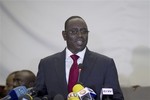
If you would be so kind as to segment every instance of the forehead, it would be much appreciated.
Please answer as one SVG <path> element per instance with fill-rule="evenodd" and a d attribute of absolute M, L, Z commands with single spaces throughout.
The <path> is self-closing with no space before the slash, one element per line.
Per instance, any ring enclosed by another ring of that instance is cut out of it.
<path fill-rule="evenodd" d="M 26 72 L 18 72 L 17 74 L 16 72 L 15 79 L 19 79 L 17 78 L 21 79 L 25 78 L 30 77 L 30 74 Z"/>
<path fill-rule="evenodd" d="M 76 28 L 87 28 L 87 26 L 84 20 L 83 20 L 79 18 L 73 18 L 75 19 L 70 19 L 67 24 L 67 28 L 66 26 L 67 29 Z"/>

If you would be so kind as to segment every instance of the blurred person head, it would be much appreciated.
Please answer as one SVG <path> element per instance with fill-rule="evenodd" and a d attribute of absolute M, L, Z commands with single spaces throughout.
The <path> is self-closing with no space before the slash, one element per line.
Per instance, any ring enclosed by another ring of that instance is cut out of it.
<path fill-rule="evenodd" d="M 4 94 L 6 94 L 12 89 L 13 89 L 13 81 L 16 73 L 20 71 L 15 71 L 11 73 L 7 76 L 6 81 L 6 85 L 4 89 L 4 93 L 5 92 Z"/>
<path fill-rule="evenodd" d="M 32 71 L 28 70 L 22 70 L 20 71 L 15 74 L 14 83 L 13 81 L 13 86 L 14 88 L 18 86 L 22 86 L 22 85 L 27 87 L 28 88 L 33 87 L 35 82 L 36 77 L 34 73 Z"/>

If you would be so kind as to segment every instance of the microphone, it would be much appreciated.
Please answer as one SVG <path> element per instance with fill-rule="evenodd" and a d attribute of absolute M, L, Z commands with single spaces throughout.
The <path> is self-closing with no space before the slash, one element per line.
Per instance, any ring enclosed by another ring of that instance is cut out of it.
<path fill-rule="evenodd" d="M 27 90 L 25 86 L 21 86 L 17 87 L 9 91 L 11 92 L 7 93 L 9 94 L 0 100 L 18 100 L 18 98 L 25 94 L 27 94 Z"/>
<path fill-rule="evenodd" d="M 41 98 L 37 99 L 38 98 L 35 96 L 37 96 L 37 91 L 35 87 L 32 87 L 27 89 L 27 93 L 23 95 L 20 97 L 19 96 L 19 100 L 23 100 L 28 99 L 26 100 L 41 100 L 39 99 Z M 35 97 L 37 98 L 36 99 L 34 98 Z"/>
<path fill-rule="evenodd" d="M 54 98 L 53 100 L 64 100 L 64 98 L 61 94 L 57 94 Z"/>
<path fill-rule="evenodd" d="M 96 98 L 97 95 L 96 94 L 91 88 L 85 87 L 88 88 L 89 91 L 91 96 L 93 97 L 91 98 Z"/>
<path fill-rule="evenodd" d="M 83 68 L 83 64 L 79 64 L 78 66 L 79 70 L 78 80 L 77 83 L 81 83 L 80 80 L 80 78 L 81 72 Z"/>
<path fill-rule="evenodd" d="M 27 91 L 27 92 L 30 96 L 35 97 L 37 96 L 37 92 L 38 92 L 35 87 L 30 87 L 32 88 L 28 88 Z"/>
<path fill-rule="evenodd" d="M 102 88 L 100 96 L 100 100 L 113 100 L 113 89 L 111 88 Z"/>
<path fill-rule="evenodd" d="M 81 100 L 93 100 L 93 99 L 88 89 L 89 88 L 85 88 L 83 89 L 78 92 L 77 93 L 80 99 Z"/>
<path fill-rule="evenodd" d="M 48 95 L 44 95 L 46 96 L 43 96 L 42 100 L 48 100 L 49 99 Z"/>
<path fill-rule="evenodd" d="M 34 97 L 33 100 L 43 100 L 38 97 Z M 23 100 L 24 100 L 24 99 L 23 98 Z M 28 100 L 28 99 L 27 98 L 27 100 Z M 47 100 L 48 100 L 48 99 L 47 98 Z"/>
<path fill-rule="evenodd" d="M 92 89 L 85 87 L 85 88 L 80 84 L 76 84 L 73 88 L 73 92 L 76 92 L 80 100 L 94 100 L 94 98 L 96 95 L 96 94 Z"/>
<path fill-rule="evenodd" d="M 80 100 L 77 93 L 76 92 L 72 92 L 68 94 L 67 100 Z"/>
<path fill-rule="evenodd" d="M 28 94 L 27 94 L 20 96 L 18 100 L 33 100 L 33 97 Z"/>
<path fill-rule="evenodd" d="M 72 89 L 73 92 L 78 92 L 83 89 L 85 88 L 80 84 L 79 83 L 75 85 L 74 86 Z"/>
<path fill-rule="evenodd" d="M 38 97 L 32 97 L 31 95 L 27 94 L 24 95 L 18 98 L 20 99 L 17 100 L 49 100 L 47 99 L 41 99 Z"/>

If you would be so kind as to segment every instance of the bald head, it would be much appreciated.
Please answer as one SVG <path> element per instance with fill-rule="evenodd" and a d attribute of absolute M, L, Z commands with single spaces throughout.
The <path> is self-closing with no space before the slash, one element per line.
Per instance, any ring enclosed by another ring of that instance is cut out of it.
<path fill-rule="evenodd" d="M 65 26 L 64 24 L 65 28 L 64 26 L 65 30 L 66 30 L 68 26 L 70 21 L 72 20 L 76 20 L 79 19 L 83 21 L 86 26 L 87 27 L 86 23 L 82 17 L 78 16 L 73 16 L 69 17 L 65 22 Z"/>
<path fill-rule="evenodd" d="M 15 74 L 14 83 L 14 87 L 16 87 L 22 85 L 26 86 L 28 88 L 33 87 L 35 81 L 35 77 L 36 78 L 34 73 L 32 71 L 28 70 L 23 70 L 19 71 L 19 72 Z"/>

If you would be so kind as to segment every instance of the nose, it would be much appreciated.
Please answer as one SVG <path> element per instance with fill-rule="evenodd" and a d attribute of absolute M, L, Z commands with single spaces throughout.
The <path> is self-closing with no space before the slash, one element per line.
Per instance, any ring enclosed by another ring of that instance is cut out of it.
<path fill-rule="evenodd" d="M 82 37 L 82 35 L 81 31 L 77 31 L 79 32 L 77 33 L 79 37 Z"/>

